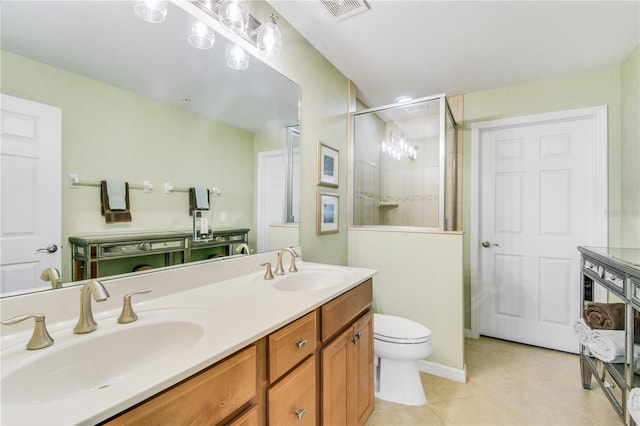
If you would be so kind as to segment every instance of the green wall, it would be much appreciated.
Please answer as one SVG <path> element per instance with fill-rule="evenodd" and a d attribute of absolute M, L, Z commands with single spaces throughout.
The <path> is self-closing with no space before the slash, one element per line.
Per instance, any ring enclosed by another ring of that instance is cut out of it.
<path fill-rule="evenodd" d="M 2 93 L 62 108 L 62 174 L 61 179 L 63 212 L 62 229 L 64 281 L 70 280 L 70 248 L 64 246 L 69 236 L 107 231 L 113 233 L 165 229 L 191 229 L 192 223 L 189 213 L 188 193 L 184 192 L 164 193 L 164 182 L 170 182 L 174 187 L 217 186 L 222 192 L 220 197 L 212 198 L 215 226 L 219 228 L 236 227 L 253 228 L 254 158 L 254 134 L 150 99 L 125 90 L 19 56 L 2 50 Z M 151 181 L 155 187 L 150 194 L 140 190 L 130 190 L 130 197 L 133 221 L 129 223 L 106 224 L 101 214 L 99 187 L 67 188 L 68 173 L 77 173 L 82 181 L 98 181 L 108 178 L 124 180 L 132 184 L 141 184 L 145 180 Z M 226 222 L 220 222 L 220 212 L 226 212 Z"/>
<path fill-rule="evenodd" d="M 621 157 L 621 208 L 620 212 L 622 233 L 619 244 L 624 247 L 640 247 L 640 116 L 640 47 L 638 47 L 630 57 L 620 67 L 621 83 L 621 138 L 622 142 Z"/>
<path fill-rule="evenodd" d="M 471 164 L 471 127 L 473 123 L 534 114 L 605 105 L 608 109 L 608 191 L 609 245 L 622 245 L 630 227 L 630 222 L 635 221 L 637 227 L 637 210 L 640 194 L 638 190 L 638 128 L 638 49 L 635 53 L 620 67 L 524 84 L 465 94 L 464 102 L 463 173 L 463 225 L 465 232 L 464 290 L 465 300 L 465 328 L 470 328 L 470 254 L 469 225 L 471 221 L 471 184 L 470 180 Z M 623 219 L 620 213 L 624 209 L 636 210 L 636 217 Z M 623 157 L 635 151 L 635 161 Z M 635 247 L 639 243 L 636 236 Z"/>

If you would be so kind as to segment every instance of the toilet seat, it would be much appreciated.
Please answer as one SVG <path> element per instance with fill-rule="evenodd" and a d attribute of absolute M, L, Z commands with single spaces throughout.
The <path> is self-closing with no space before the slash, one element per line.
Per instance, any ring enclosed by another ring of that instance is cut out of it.
<path fill-rule="evenodd" d="M 378 314 L 374 314 L 374 338 L 380 341 L 399 344 L 418 344 L 430 341 L 431 331 L 426 327 L 414 321 L 404 318 L 390 315 Z"/>

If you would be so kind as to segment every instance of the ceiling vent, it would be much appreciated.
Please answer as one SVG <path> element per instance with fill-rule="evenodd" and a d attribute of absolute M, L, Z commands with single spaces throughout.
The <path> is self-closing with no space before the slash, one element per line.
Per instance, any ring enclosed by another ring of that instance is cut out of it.
<path fill-rule="evenodd" d="M 355 15 L 368 10 L 368 7 L 364 0 L 320 0 L 322 4 L 334 18 L 336 22 L 338 22 Z"/>

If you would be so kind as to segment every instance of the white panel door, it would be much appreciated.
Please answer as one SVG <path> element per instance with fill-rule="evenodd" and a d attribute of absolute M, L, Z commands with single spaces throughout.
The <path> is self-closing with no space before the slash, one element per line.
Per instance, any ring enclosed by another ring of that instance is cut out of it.
<path fill-rule="evenodd" d="M 60 270 L 61 264 L 61 157 L 61 109 L 9 96 L 1 95 L 0 179 L 1 192 L 0 225 L 0 289 L 1 293 L 24 290 L 45 285 L 40 279 L 41 272 L 48 267 L 54 267 Z"/>
<path fill-rule="evenodd" d="M 281 224 L 284 222 L 285 188 L 285 175 L 284 150 L 273 150 L 259 153 L 258 158 L 257 231 L 257 248 L 258 252 L 263 252 L 273 249 L 269 247 L 269 227 L 273 224 Z"/>
<path fill-rule="evenodd" d="M 596 240 L 596 183 L 594 168 L 594 126 L 591 119 L 582 119 L 528 125 L 484 131 L 480 138 L 480 205 L 481 213 L 480 249 L 481 277 L 480 334 L 564 351 L 577 352 L 579 347 L 571 326 L 580 315 L 579 262 L 578 245 L 593 245 Z"/>

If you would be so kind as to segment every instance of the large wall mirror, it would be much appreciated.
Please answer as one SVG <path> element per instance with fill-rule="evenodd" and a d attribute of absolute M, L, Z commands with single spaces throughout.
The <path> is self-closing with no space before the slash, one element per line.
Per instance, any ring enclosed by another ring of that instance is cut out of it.
<path fill-rule="evenodd" d="M 223 33 L 216 32 L 213 47 L 205 50 L 192 47 L 187 40 L 193 18 L 181 7 L 169 2 L 165 23 L 146 23 L 134 13 L 134 1 L 2 1 L 1 8 L 1 94 L 59 108 L 61 115 L 61 169 L 56 181 L 61 203 L 59 266 L 64 284 L 72 280 L 72 263 L 69 237 L 91 235 L 151 234 L 155 232 L 190 231 L 193 223 L 187 191 L 165 192 L 165 182 L 176 188 L 203 187 L 220 189 L 219 196 L 211 197 L 211 217 L 213 229 L 248 229 L 248 243 L 253 253 L 298 244 L 297 205 L 299 198 L 299 87 L 252 55 L 247 69 L 232 70 L 225 61 L 226 40 Z M 29 182 L 15 177 L 3 151 L 2 163 L 3 219 L 2 295 L 52 288 L 39 277 L 48 264 L 43 259 L 30 273 L 35 284 L 30 285 L 6 267 L 8 219 L 18 217 L 13 211 L 24 208 L 21 218 L 47 214 L 48 204 L 41 200 L 31 205 L 7 205 L 5 194 L 30 190 Z M 131 187 L 142 187 L 145 180 L 153 185 L 151 192 L 130 188 L 131 222 L 107 223 L 102 215 L 100 187 L 88 185 L 69 186 L 69 174 L 76 175 L 80 182 L 99 182 L 110 178 L 128 182 Z"/>

